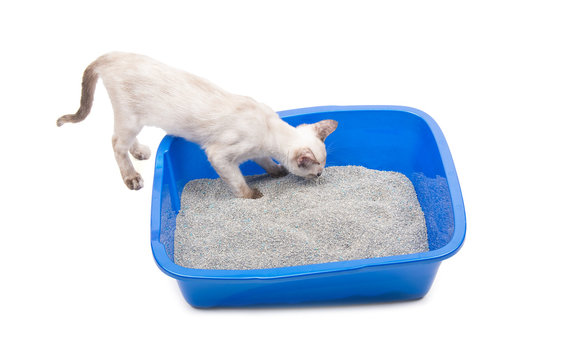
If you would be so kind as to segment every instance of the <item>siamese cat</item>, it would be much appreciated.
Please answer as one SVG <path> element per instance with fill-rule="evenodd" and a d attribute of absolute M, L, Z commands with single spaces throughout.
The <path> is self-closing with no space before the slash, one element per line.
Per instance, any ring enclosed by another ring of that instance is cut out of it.
<path fill-rule="evenodd" d="M 57 125 L 80 122 L 86 118 L 91 109 L 97 80 L 101 78 L 110 98 L 114 113 L 114 132 L 112 138 L 112 145 L 122 178 L 129 189 L 136 190 L 143 188 L 143 178 L 134 168 L 128 154 L 139 160 L 148 159 L 151 154 L 149 147 L 138 142 L 136 137 L 144 126 L 153 126 L 161 128 L 169 134 L 178 136 L 200 145 L 206 153 L 212 166 L 237 197 L 255 199 L 263 196 L 259 190 L 248 186 L 239 168 L 239 164 L 252 159 L 274 177 L 280 177 L 291 173 L 304 178 L 318 178 L 321 174 L 326 162 L 325 138 L 337 128 L 337 122 L 333 120 L 323 120 L 313 124 L 305 124 L 294 127 L 283 121 L 271 108 L 248 97 L 229 93 L 204 79 L 183 71 L 173 68 L 142 55 L 115 52 L 101 56 L 89 65 L 83 73 L 80 107 L 76 113 L 62 116 L 57 121 Z"/>

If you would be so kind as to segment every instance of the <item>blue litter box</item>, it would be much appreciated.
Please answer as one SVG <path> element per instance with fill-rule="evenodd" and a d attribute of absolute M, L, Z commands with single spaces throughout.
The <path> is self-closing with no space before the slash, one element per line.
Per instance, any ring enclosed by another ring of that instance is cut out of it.
<path fill-rule="evenodd" d="M 268 269 L 244 270 L 212 270 L 184 268 L 173 263 L 173 247 L 176 218 L 180 208 L 180 196 L 185 185 L 192 179 L 218 177 L 199 146 L 177 137 L 167 136 L 162 140 L 157 152 L 152 198 L 151 221 L 151 244 L 154 257 L 161 271 L 177 280 L 185 299 L 194 307 L 234 307 L 302 304 L 332 304 L 399 301 L 417 299 L 426 295 L 432 284 L 441 261 L 455 254 L 463 244 L 466 228 L 465 211 L 457 175 L 448 146 L 440 129 L 433 119 L 421 111 L 411 108 L 395 106 L 327 106 L 283 111 L 278 114 L 290 124 L 312 123 L 324 119 L 333 119 L 339 122 L 338 129 L 327 138 L 327 148 L 331 149 L 327 159 L 327 166 L 358 165 L 373 169 L 401 172 L 412 181 L 425 216 L 430 250 L 426 253 Z M 265 171 L 250 161 L 240 166 L 245 175 L 259 174 Z"/>

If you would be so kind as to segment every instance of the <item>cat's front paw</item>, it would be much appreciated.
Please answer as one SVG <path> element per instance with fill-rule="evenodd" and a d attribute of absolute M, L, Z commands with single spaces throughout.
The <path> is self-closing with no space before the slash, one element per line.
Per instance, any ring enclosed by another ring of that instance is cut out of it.
<path fill-rule="evenodd" d="M 284 177 L 285 176 L 289 174 L 289 172 L 285 167 L 281 165 L 276 165 L 278 166 L 273 169 L 268 171 L 271 177 L 276 178 Z"/>
<path fill-rule="evenodd" d="M 124 181 L 127 187 L 132 190 L 138 190 L 142 188 L 144 183 L 142 178 L 140 174 L 136 173 L 136 174 L 130 176 L 124 177 Z"/>
<path fill-rule="evenodd" d="M 244 193 L 242 197 L 248 199 L 257 199 L 262 197 L 264 195 L 258 189 L 254 188 L 249 188 L 249 190 Z"/>

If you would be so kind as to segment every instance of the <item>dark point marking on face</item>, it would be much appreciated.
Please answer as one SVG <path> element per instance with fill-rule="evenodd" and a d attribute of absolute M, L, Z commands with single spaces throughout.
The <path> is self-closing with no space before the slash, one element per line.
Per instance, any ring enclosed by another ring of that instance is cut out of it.
<path fill-rule="evenodd" d="M 303 168 L 307 168 L 311 166 L 312 165 L 318 165 L 320 164 L 313 153 L 312 152 L 309 148 L 304 148 L 306 149 L 300 149 L 296 154 L 296 160 L 298 167 Z"/>

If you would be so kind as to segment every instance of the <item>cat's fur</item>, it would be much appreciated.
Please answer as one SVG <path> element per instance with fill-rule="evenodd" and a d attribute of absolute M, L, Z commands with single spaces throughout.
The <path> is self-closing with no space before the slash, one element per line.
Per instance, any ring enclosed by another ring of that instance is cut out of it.
<path fill-rule="evenodd" d="M 97 80 L 101 78 L 107 90 L 113 107 L 115 120 L 112 141 L 115 156 L 124 182 L 130 189 L 139 190 L 143 185 L 142 177 L 136 172 L 128 155 L 128 151 L 138 160 L 150 158 L 150 148 L 139 143 L 136 137 L 144 125 L 160 127 L 170 134 L 182 137 L 198 144 L 204 149 L 214 169 L 229 186 L 237 197 L 258 198 L 262 196 L 259 190 L 248 187 L 239 169 L 239 164 L 251 158 L 273 176 L 283 176 L 290 172 L 301 177 L 312 178 L 320 176 L 326 161 L 325 138 L 337 128 L 337 122 L 333 120 L 323 120 L 314 124 L 301 125 L 296 128 L 281 120 L 275 112 L 267 106 L 248 97 L 228 93 L 204 79 L 168 66 L 142 55 L 115 52 L 103 55 L 88 66 L 83 74 L 81 104 L 76 114 L 64 115 L 58 119 L 57 125 L 82 121 L 90 112 Z"/>

